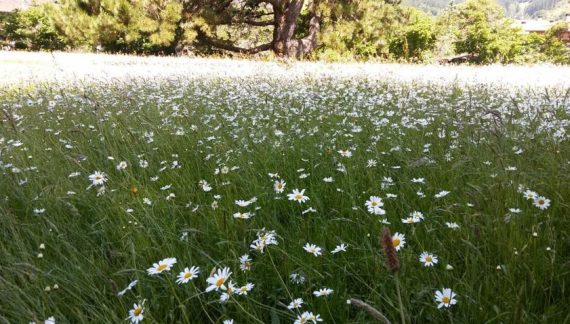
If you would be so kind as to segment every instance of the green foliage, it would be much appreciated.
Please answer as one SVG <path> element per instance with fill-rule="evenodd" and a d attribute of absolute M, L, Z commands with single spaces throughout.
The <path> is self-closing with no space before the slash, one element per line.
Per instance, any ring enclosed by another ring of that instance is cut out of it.
<path fill-rule="evenodd" d="M 457 20 L 458 26 L 455 47 L 458 53 L 467 53 L 475 55 L 475 61 L 482 63 L 489 63 L 496 62 L 507 63 L 516 62 L 521 51 L 520 45 L 521 41 L 520 30 L 513 27 L 510 21 L 506 19 L 502 8 L 494 0 L 470 0 L 459 6 L 457 12 Z"/>
<path fill-rule="evenodd" d="M 560 23 L 553 26 L 546 32 L 544 37 L 543 52 L 547 58 L 551 61 L 555 63 L 570 63 L 570 50 L 562 40 L 561 38 L 564 31 L 568 31 L 568 23 Z"/>
<path fill-rule="evenodd" d="M 382 1 L 365 0 L 356 2 L 351 2 L 326 8 L 324 12 L 323 25 L 325 26 L 320 36 L 320 49 L 316 56 L 321 57 L 352 57 L 356 59 L 364 59 L 376 57 L 389 58 L 390 54 L 389 43 L 396 33 L 396 27 L 402 19 L 402 8 L 396 5 L 386 3 Z"/>
<path fill-rule="evenodd" d="M 413 61 L 425 61 L 433 49 L 436 43 L 436 27 L 433 19 L 426 14 L 420 11 L 411 8 L 408 13 L 408 18 L 401 31 L 390 43 L 390 52 L 397 57 Z"/>
<path fill-rule="evenodd" d="M 3 27 L 9 18 L 13 13 L 0 12 L 0 42 L 3 40 L 5 40 L 7 36 L 6 33 L 5 28 Z"/>
<path fill-rule="evenodd" d="M 33 7 L 27 10 L 17 11 L 14 14 L 6 16 L 6 20 L 4 26 L 5 38 L 15 42 L 16 48 L 34 50 L 52 50 L 63 49 L 66 45 L 64 40 L 57 32 L 52 22 L 49 18 L 48 14 L 50 7 L 49 5 Z"/>
<path fill-rule="evenodd" d="M 544 45 L 545 39 L 543 35 L 535 33 L 531 33 L 524 36 L 522 40 L 522 48 L 521 57 L 522 61 L 532 63 L 545 61 L 548 59 L 544 53 Z"/>
<path fill-rule="evenodd" d="M 182 16 L 182 5 L 176 0 L 147 0 L 143 1 L 113 0 L 90 1 L 78 0 L 63 0 L 58 11 L 54 13 L 54 19 L 59 31 L 76 47 L 84 46 L 90 48 L 99 47 L 104 50 L 114 52 L 135 52 L 142 53 L 163 51 L 167 52 L 172 51 L 176 41 L 177 33 Z"/>
<path fill-rule="evenodd" d="M 522 57 L 522 61 L 531 63 L 548 61 L 553 63 L 566 64 L 570 63 L 570 51 L 561 38 L 563 33 L 568 27 L 566 23 L 561 23 L 553 26 L 543 35 L 535 33 L 527 34 L 523 39 L 522 46 L 523 50 Z"/>
<path fill-rule="evenodd" d="M 506 18 L 504 8 L 495 0 L 471 0 L 457 5 L 452 1 L 447 3 L 445 8 L 436 19 L 417 9 L 401 6 L 398 1 L 363 0 L 359 1 L 305 0 L 296 21 L 292 39 L 300 39 L 308 36 L 313 16 L 320 16 L 320 28 L 317 33 L 317 48 L 311 58 L 331 61 L 368 60 L 373 59 L 424 62 L 443 57 L 464 53 L 472 53 L 475 63 L 509 63 L 550 61 L 557 63 L 570 63 L 568 50 L 560 35 L 567 26 L 563 24 L 555 26 L 545 36 L 525 35 Z M 207 55 L 233 51 L 252 54 L 246 50 L 262 45 L 267 46 L 264 50 L 275 50 L 275 18 L 272 6 L 255 1 L 234 2 L 223 0 L 60 0 L 57 5 L 32 8 L 3 17 L 7 37 L 16 41 L 19 47 L 34 50 L 68 48 L 139 54 L 156 53 L 171 54 L 189 44 L 195 52 Z M 287 7 L 291 2 L 275 2 Z M 504 7 L 509 1 L 500 0 Z"/>

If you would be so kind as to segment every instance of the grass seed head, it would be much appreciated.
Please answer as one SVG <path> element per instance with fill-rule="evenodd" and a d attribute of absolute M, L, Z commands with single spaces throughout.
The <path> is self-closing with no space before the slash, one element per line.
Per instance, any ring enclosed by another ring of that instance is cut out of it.
<path fill-rule="evenodd" d="M 399 272 L 400 267 L 399 258 L 398 258 L 396 250 L 392 241 L 392 236 L 389 229 L 387 227 L 383 227 L 381 239 L 382 246 L 386 257 L 386 263 L 389 270 L 393 273 Z"/>

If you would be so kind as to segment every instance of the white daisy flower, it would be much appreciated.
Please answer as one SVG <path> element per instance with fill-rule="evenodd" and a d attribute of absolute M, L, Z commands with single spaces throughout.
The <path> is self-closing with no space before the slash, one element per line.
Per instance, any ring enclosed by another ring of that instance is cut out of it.
<path fill-rule="evenodd" d="M 419 261 L 423 263 L 425 267 L 430 267 L 438 263 L 438 258 L 437 256 L 430 253 L 424 251 L 420 254 Z"/>
<path fill-rule="evenodd" d="M 55 318 L 54 316 L 51 316 L 45 320 L 44 323 L 45 324 L 54 324 L 56 323 Z"/>
<path fill-rule="evenodd" d="M 246 255 L 242 255 L 239 260 L 240 262 L 240 269 L 243 271 L 250 271 L 251 269 L 252 264 L 252 260 L 248 254 L 244 254 Z"/>
<path fill-rule="evenodd" d="M 454 229 L 458 229 L 460 228 L 459 224 L 458 224 L 454 222 L 447 222 L 445 223 L 447 227 L 456 230 Z"/>
<path fill-rule="evenodd" d="M 170 258 L 166 258 L 162 260 L 157 263 L 154 263 L 153 266 L 147 269 L 147 273 L 150 275 L 156 275 L 166 271 L 169 271 L 172 267 L 177 261 L 176 258 L 172 257 Z"/>
<path fill-rule="evenodd" d="M 249 212 L 241 213 L 243 212 L 237 212 L 233 214 L 234 219 L 235 218 L 242 219 L 248 219 L 255 215 L 254 214 Z"/>
<path fill-rule="evenodd" d="M 92 182 L 92 185 L 102 185 L 107 181 L 106 174 L 102 172 L 98 171 L 95 171 L 93 174 L 89 175 L 88 179 Z"/>
<path fill-rule="evenodd" d="M 332 294 L 333 292 L 333 290 L 328 288 L 322 288 L 318 290 L 313 292 L 313 296 L 314 295 L 317 297 L 327 296 Z"/>
<path fill-rule="evenodd" d="M 232 273 L 228 267 L 224 267 L 226 268 L 216 270 L 218 271 L 215 273 L 207 279 L 207 283 L 211 285 L 206 288 L 206 292 L 209 292 L 213 290 L 218 291 L 219 289 L 226 290 L 227 288 L 225 285 L 225 283 Z"/>
<path fill-rule="evenodd" d="M 539 209 L 543 210 L 547 209 L 550 205 L 550 199 L 548 199 L 542 196 L 537 196 L 533 201 L 533 205 L 539 208 Z"/>
<path fill-rule="evenodd" d="M 438 199 L 446 196 L 451 192 L 443 190 L 433 196 Z"/>
<path fill-rule="evenodd" d="M 235 200 L 234 203 L 240 207 L 246 207 L 250 205 L 251 203 L 250 201 L 240 200 Z"/>
<path fill-rule="evenodd" d="M 179 284 L 183 284 L 187 283 L 195 278 L 197 278 L 199 273 L 200 273 L 200 269 L 197 267 L 193 266 L 190 268 L 186 267 L 183 272 L 180 272 L 176 281 Z"/>
<path fill-rule="evenodd" d="M 526 199 L 529 200 L 533 200 L 537 198 L 538 196 L 538 194 L 534 191 L 527 189 L 523 194 Z"/>
<path fill-rule="evenodd" d="M 318 256 L 322 255 L 322 249 L 314 244 L 306 243 L 304 247 L 302 248 L 307 252 L 313 254 L 314 256 Z"/>
<path fill-rule="evenodd" d="M 284 190 L 286 185 L 285 181 L 281 180 L 276 180 L 274 184 L 274 189 L 276 193 L 282 193 Z"/>
<path fill-rule="evenodd" d="M 204 192 L 208 192 L 212 190 L 212 188 L 207 181 L 203 180 L 201 180 L 200 179 L 199 184 L 202 188 L 202 189 Z"/>
<path fill-rule="evenodd" d="M 375 215 L 383 215 L 386 213 L 384 209 L 380 208 L 384 206 L 384 205 L 381 198 L 376 196 L 370 196 L 369 200 L 366 201 L 365 206 L 367 207 L 368 211 L 369 212 Z"/>
<path fill-rule="evenodd" d="M 309 197 L 304 195 L 305 189 L 302 189 L 300 192 L 298 189 L 294 189 L 292 193 L 290 194 L 288 194 L 288 199 L 296 201 L 300 203 L 303 203 L 309 200 L 310 200 Z"/>
<path fill-rule="evenodd" d="M 392 241 L 394 248 L 398 251 L 404 247 L 406 243 L 405 238 L 405 234 L 402 234 L 398 232 L 396 232 L 392 237 Z"/>
<path fill-rule="evenodd" d="M 122 296 L 128 291 L 132 289 L 138 282 L 138 280 L 134 280 L 128 284 L 128 286 L 117 294 L 118 296 Z"/>
<path fill-rule="evenodd" d="M 333 254 L 335 254 L 341 252 L 346 252 L 346 248 L 349 246 L 343 243 L 341 244 L 336 246 L 331 252 Z"/>
<path fill-rule="evenodd" d="M 129 312 L 129 318 L 128 318 L 131 322 L 136 324 L 142 321 L 144 317 L 143 315 L 144 311 L 144 310 L 141 304 L 133 304 L 133 310 L 132 308 Z"/>
<path fill-rule="evenodd" d="M 352 152 L 349 150 L 340 150 L 337 152 L 341 154 L 341 156 L 349 158 L 352 157 Z"/>
<path fill-rule="evenodd" d="M 292 301 L 291 302 L 287 307 L 291 310 L 300 308 L 304 302 L 302 298 L 297 298 Z"/>
<path fill-rule="evenodd" d="M 453 298 L 457 295 L 449 288 L 443 288 L 442 291 L 436 291 L 435 295 L 435 299 L 438 304 L 438 308 L 447 307 L 449 307 L 456 304 L 457 300 Z"/>
<path fill-rule="evenodd" d="M 128 166 L 126 161 L 121 161 L 116 167 L 117 170 L 120 171 L 125 170 L 127 167 Z"/>
<path fill-rule="evenodd" d="M 255 285 L 252 283 L 247 283 L 247 284 L 241 287 L 237 290 L 237 294 L 240 295 L 246 295 L 253 289 Z"/>

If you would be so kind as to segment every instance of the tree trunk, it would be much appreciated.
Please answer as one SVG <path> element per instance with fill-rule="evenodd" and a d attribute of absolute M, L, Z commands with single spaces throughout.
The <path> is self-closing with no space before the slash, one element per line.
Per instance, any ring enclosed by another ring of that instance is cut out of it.
<path fill-rule="evenodd" d="M 295 38 L 295 32 L 297 28 L 297 22 L 306 0 L 252 0 L 256 5 L 265 4 L 270 4 L 273 12 L 260 11 L 258 16 L 253 15 L 242 17 L 238 17 L 235 21 L 231 15 L 219 18 L 218 25 L 237 23 L 243 23 L 253 26 L 273 26 L 273 33 L 271 42 L 250 48 L 236 46 L 233 41 L 217 39 L 199 28 L 196 29 L 198 40 L 203 43 L 219 49 L 247 54 L 255 54 L 264 51 L 272 50 L 276 55 L 280 57 L 301 59 L 309 55 L 316 49 L 317 35 L 320 30 L 320 25 L 319 18 L 316 13 L 316 2 L 319 0 L 310 0 L 310 14 L 309 27 L 305 37 L 299 39 Z M 268 15 L 273 15 L 273 20 L 258 19 Z"/>
<path fill-rule="evenodd" d="M 316 47 L 316 37 L 320 27 L 319 20 L 312 7 L 311 12 L 311 17 L 309 25 L 309 32 L 307 36 L 301 39 L 295 39 L 294 36 L 297 25 L 297 20 L 304 4 L 304 0 L 292 0 L 286 4 L 280 2 L 274 3 L 273 7 L 274 13 L 274 26 L 272 48 L 275 54 L 280 57 L 292 57 L 300 59 L 313 52 Z"/>

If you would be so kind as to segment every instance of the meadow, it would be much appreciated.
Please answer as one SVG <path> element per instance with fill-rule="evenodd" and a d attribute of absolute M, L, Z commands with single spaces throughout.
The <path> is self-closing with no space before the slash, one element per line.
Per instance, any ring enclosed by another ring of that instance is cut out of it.
<path fill-rule="evenodd" d="M 393 67 L 389 76 L 365 65 L 347 68 L 309 64 L 285 67 L 234 61 L 167 60 L 148 69 L 147 63 L 157 59 L 103 57 L 104 72 L 77 74 L 56 70 L 24 62 L 30 72 L 24 76 L 21 61 L 4 62 L 3 80 L 0 84 L 0 323 L 76 323 L 377 323 L 377 319 L 353 302 L 361 299 L 393 323 L 570 323 L 570 88 L 567 70 L 548 67 L 503 73 L 510 68 L 414 67 Z M 432 69 L 418 80 L 405 76 Z M 553 82 L 532 83 L 546 76 Z"/>

